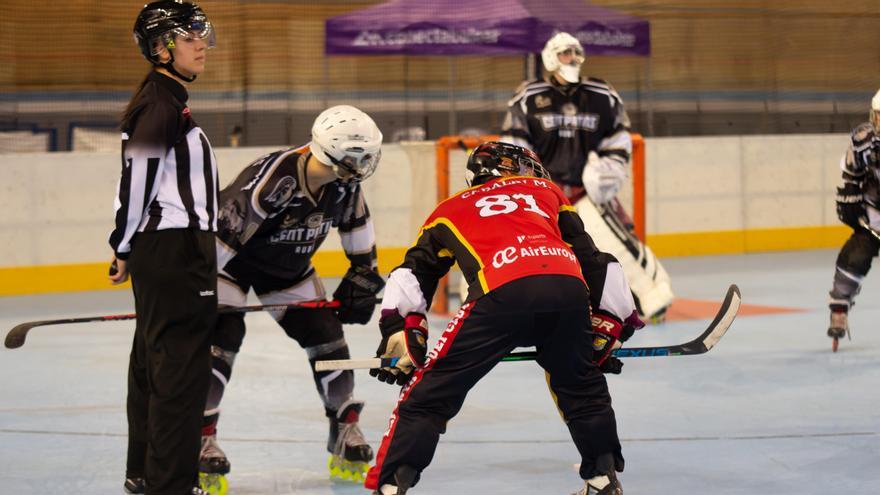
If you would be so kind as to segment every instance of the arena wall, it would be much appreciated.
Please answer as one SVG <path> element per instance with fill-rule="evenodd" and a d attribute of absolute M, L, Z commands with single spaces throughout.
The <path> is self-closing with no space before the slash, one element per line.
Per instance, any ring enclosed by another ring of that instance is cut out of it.
<path fill-rule="evenodd" d="M 845 134 L 811 135 L 647 138 L 647 221 L 648 243 L 660 257 L 837 247 L 845 240 L 849 230 L 838 223 L 834 209 L 834 189 L 839 180 L 838 162 L 848 141 Z M 108 288 L 106 272 L 111 253 L 106 239 L 112 226 L 113 202 L 118 174 L 118 153 L 28 153 L 4 155 L 0 175 L 0 232 L 0 295 L 7 295 Z M 386 273 L 399 262 L 423 220 L 437 202 L 433 141 L 384 145 L 382 162 L 375 176 L 364 183 L 377 234 L 381 270 Z M 217 152 L 222 184 L 228 183 L 250 161 L 275 148 L 218 148 Z M 320 274 L 339 277 L 348 267 L 337 236 L 332 233 L 314 260 Z M 463 186 L 464 152 L 454 152 L 450 161 L 463 166 L 450 174 L 454 190 Z"/>

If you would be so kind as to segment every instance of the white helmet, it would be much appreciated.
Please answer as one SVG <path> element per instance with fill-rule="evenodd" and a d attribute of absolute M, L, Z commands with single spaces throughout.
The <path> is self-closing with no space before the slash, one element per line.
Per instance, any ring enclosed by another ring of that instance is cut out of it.
<path fill-rule="evenodd" d="M 312 128 L 312 140 L 310 144 L 310 150 L 321 163 L 332 167 L 338 178 L 347 177 L 360 182 L 372 175 L 375 170 L 381 155 L 382 134 L 370 116 L 355 107 L 348 105 L 338 105 L 325 110 L 316 119 Z"/>
<path fill-rule="evenodd" d="M 542 51 L 542 59 L 544 67 L 548 73 L 553 73 L 558 71 L 559 75 L 566 81 L 570 83 L 578 82 L 580 78 L 580 68 L 585 59 L 583 48 L 578 39 L 566 32 L 559 32 L 549 39 L 546 43 Z M 561 64 L 559 60 L 559 54 L 570 49 L 574 50 L 574 56 L 571 64 L 565 65 Z"/>
<path fill-rule="evenodd" d="M 870 120 L 874 127 L 876 131 L 880 131 L 880 91 L 879 89 L 872 99 L 871 103 Z"/>

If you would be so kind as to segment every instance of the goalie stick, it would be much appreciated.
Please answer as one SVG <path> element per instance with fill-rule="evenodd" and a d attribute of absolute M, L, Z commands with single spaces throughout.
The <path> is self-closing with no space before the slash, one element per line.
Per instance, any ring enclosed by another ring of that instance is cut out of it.
<path fill-rule="evenodd" d="M 27 322 L 17 325 L 8 332 L 5 341 L 5 347 L 11 349 L 23 347 L 28 333 L 34 327 L 65 324 L 131 320 L 136 318 L 136 313 L 59 319 Z M 293 308 L 297 309 L 340 308 L 340 301 L 312 301 L 300 303 L 267 305 L 260 305 L 237 307 L 224 307 L 218 309 L 218 313 L 242 313 L 264 311 L 278 311 Z"/>
<path fill-rule="evenodd" d="M 728 330 L 737 315 L 741 302 L 741 294 L 739 288 L 733 283 L 728 289 L 727 294 L 713 320 L 702 334 L 689 342 L 665 346 L 621 348 L 613 351 L 613 355 L 620 358 L 693 355 L 706 353 L 716 345 Z M 370 369 L 396 366 L 397 358 L 369 358 L 363 359 L 317 361 L 315 367 L 316 371 L 360 369 Z M 501 361 L 532 361 L 537 359 L 538 353 L 534 351 L 513 352 L 504 357 Z"/>

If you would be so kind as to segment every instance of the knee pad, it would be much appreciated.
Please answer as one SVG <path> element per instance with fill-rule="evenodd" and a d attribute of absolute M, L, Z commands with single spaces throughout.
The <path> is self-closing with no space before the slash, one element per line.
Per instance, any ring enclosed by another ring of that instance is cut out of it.
<path fill-rule="evenodd" d="M 341 340 L 344 336 L 341 323 L 332 310 L 327 308 L 313 309 L 301 309 L 289 308 L 278 322 L 288 336 L 295 340 L 305 349 Z"/>
<path fill-rule="evenodd" d="M 863 278 L 870 269 L 873 258 L 877 256 L 880 248 L 880 243 L 868 233 L 858 228 L 844 245 L 839 254 L 836 263 L 837 267 L 847 272 Z"/>
<path fill-rule="evenodd" d="M 244 313 L 237 312 L 218 314 L 216 328 L 212 344 L 217 347 L 225 351 L 235 353 L 239 352 L 246 330 L 244 319 Z"/>

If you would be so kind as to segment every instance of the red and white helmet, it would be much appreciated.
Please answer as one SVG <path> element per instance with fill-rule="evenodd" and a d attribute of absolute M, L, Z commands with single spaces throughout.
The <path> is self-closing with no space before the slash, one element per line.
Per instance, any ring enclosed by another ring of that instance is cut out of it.
<path fill-rule="evenodd" d="M 362 181 L 374 173 L 380 158 L 383 135 L 371 117 L 362 111 L 350 105 L 338 105 L 325 110 L 315 120 L 312 129 L 312 140 L 310 144 L 310 150 L 320 162 L 332 168 L 338 177 L 358 181 Z"/>
<path fill-rule="evenodd" d="M 546 43 L 542 51 L 542 59 L 545 70 L 550 73 L 557 73 L 566 81 L 570 83 L 578 82 L 580 78 L 580 68 L 585 59 L 583 47 L 577 38 L 566 32 L 559 32 L 550 38 Z M 568 50 L 572 50 L 573 55 L 571 64 L 562 64 L 559 59 L 559 54 L 563 53 Z"/>

